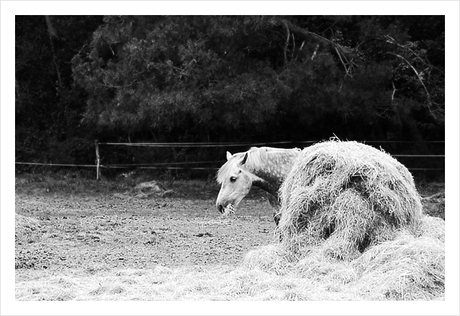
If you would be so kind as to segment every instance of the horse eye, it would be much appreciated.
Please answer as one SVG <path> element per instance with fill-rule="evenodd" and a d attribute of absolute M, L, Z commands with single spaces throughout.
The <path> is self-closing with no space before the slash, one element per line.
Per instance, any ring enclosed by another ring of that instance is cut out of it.
<path fill-rule="evenodd" d="M 237 178 L 233 176 L 231 178 L 230 176 L 230 180 L 231 182 L 235 182 Z"/>

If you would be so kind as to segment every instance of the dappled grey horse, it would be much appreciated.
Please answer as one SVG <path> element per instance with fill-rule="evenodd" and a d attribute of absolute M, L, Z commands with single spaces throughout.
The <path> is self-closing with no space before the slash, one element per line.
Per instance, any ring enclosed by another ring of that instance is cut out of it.
<path fill-rule="evenodd" d="M 219 212 L 226 215 L 233 213 L 240 202 L 249 192 L 253 184 L 267 192 L 270 204 L 275 208 L 274 213 L 274 219 L 277 226 L 280 218 L 278 211 L 280 205 L 278 195 L 278 191 L 282 183 L 291 169 L 294 161 L 301 151 L 299 148 L 289 149 L 285 149 L 266 147 L 254 147 L 247 151 L 233 154 L 227 152 L 227 162 L 217 171 L 217 182 L 222 185 L 216 201 L 216 205 Z"/>

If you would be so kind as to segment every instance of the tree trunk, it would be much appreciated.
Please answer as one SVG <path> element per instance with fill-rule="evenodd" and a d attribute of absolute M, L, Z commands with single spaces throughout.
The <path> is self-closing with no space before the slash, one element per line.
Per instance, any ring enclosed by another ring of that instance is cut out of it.
<path fill-rule="evenodd" d="M 50 17 L 47 14 L 45 17 L 47 25 L 49 37 L 50 39 L 51 48 L 53 56 L 53 64 L 56 71 L 57 76 L 58 80 L 59 88 L 62 88 L 62 82 L 56 55 L 53 41 L 53 37 L 58 37 L 57 33 L 55 29 L 52 24 Z"/>

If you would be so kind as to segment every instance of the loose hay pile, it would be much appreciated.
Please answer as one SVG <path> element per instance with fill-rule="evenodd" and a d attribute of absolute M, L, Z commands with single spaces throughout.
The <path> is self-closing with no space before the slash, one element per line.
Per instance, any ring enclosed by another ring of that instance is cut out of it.
<path fill-rule="evenodd" d="M 260 247 L 251 251 L 246 255 L 242 264 L 243 268 L 265 272 L 271 275 L 279 275 L 287 279 L 293 280 L 297 286 L 292 289 L 300 297 L 306 297 L 310 300 L 405 300 L 443 300 L 445 283 L 444 221 L 438 218 L 422 216 L 420 234 L 416 236 L 403 229 L 393 239 L 368 248 L 357 258 L 349 261 L 333 258 L 323 251 L 322 246 L 310 246 L 308 250 L 296 258 L 286 250 L 284 242 Z"/>
<path fill-rule="evenodd" d="M 281 205 L 281 219 L 278 228 L 283 244 L 296 253 L 308 252 L 311 247 L 319 247 L 328 255 L 334 258 L 349 260 L 356 258 L 368 247 L 380 244 L 385 241 L 392 240 L 401 229 L 407 230 L 413 234 L 418 233 L 421 221 L 422 205 L 411 174 L 403 165 L 389 155 L 370 146 L 354 142 L 343 142 L 334 140 L 317 144 L 304 149 L 297 159 L 291 171 L 280 189 Z"/>
<path fill-rule="evenodd" d="M 423 300 L 440 299 L 444 296 L 445 274 L 445 262 L 444 245 L 439 239 L 426 236 L 415 237 L 402 231 L 394 240 L 386 242 L 371 248 L 351 264 L 361 277 L 356 290 L 365 294 L 371 299 L 408 300 Z"/>

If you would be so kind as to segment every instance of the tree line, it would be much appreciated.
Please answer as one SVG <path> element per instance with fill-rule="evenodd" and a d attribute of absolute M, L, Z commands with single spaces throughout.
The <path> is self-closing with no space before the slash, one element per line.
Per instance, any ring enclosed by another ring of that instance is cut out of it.
<path fill-rule="evenodd" d="M 400 140 L 417 141 L 417 147 L 403 148 L 406 152 L 427 153 L 433 150 L 423 141 L 444 140 L 444 42 L 445 22 L 443 16 L 16 16 L 16 160 L 69 163 L 92 163 L 94 159 L 94 140 L 117 142 L 156 142 L 297 141 L 323 139 L 336 135 L 341 139 L 360 140 Z M 221 158 L 221 151 L 172 150 L 160 152 L 113 148 L 102 158 L 115 163 L 144 160 L 211 159 Z"/>

